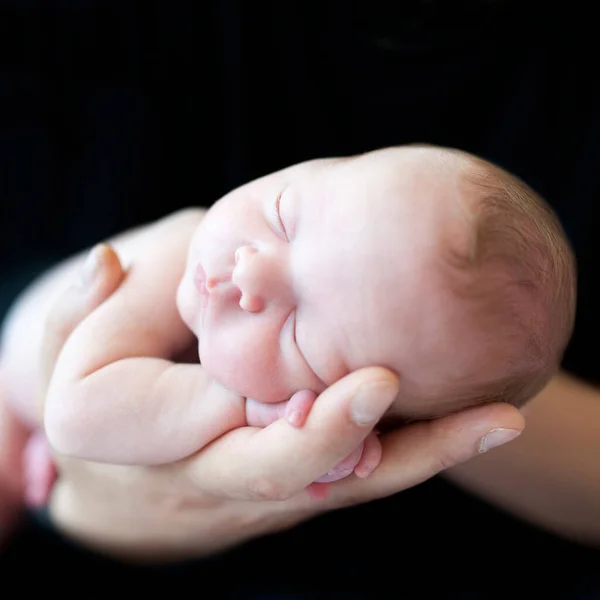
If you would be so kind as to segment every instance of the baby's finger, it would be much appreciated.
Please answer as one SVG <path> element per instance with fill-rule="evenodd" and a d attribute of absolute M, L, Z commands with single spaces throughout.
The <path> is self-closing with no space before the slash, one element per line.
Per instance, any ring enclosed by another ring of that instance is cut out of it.
<path fill-rule="evenodd" d="M 40 397 L 42 402 L 58 356 L 64 344 L 71 333 L 83 319 L 87 317 L 92 311 L 109 297 L 119 286 L 124 276 L 124 272 L 116 252 L 107 244 L 99 244 L 90 251 L 80 273 L 78 280 L 59 297 L 48 314 L 41 351 L 41 382 Z"/>
<path fill-rule="evenodd" d="M 290 400 L 273 404 L 268 404 L 257 401 L 251 398 L 246 398 L 246 419 L 248 426 L 255 427 L 266 427 L 281 418 L 285 418 L 290 425 L 294 427 L 301 427 L 303 426 L 316 398 L 316 394 L 312 391 L 304 390 L 294 394 Z"/>
<path fill-rule="evenodd" d="M 271 404 L 262 403 L 251 398 L 246 398 L 246 421 L 248 426 L 253 427 L 265 427 L 284 416 L 287 404 L 287 401 Z"/>
<path fill-rule="evenodd" d="M 345 458 L 362 443 L 395 398 L 398 388 L 398 379 L 394 374 L 383 368 L 374 367 L 359 370 L 338 381 L 318 396 L 303 428 L 292 428 L 283 418 L 263 429 L 242 428 L 226 434 L 180 466 L 186 478 L 196 487 L 217 496 L 244 499 L 264 499 L 279 500 L 289 498 L 302 490 Z"/>
<path fill-rule="evenodd" d="M 309 414 L 317 397 L 315 393 L 307 390 L 303 390 L 294 394 L 286 404 L 285 411 L 285 418 L 290 425 L 297 428 L 301 427 L 304 425 Z"/>
<path fill-rule="evenodd" d="M 327 473 L 318 478 L 315 483 L 331 483 L 339 480 L 351 475 L 360 461 L 364 448 L 364 443 L 361 443 L 353 452 L 336 465 Z"/>
<path fill-rule="evenodd" d="M 381 462 L 382 454 L 382 446 L 376 433 L 372 431 L 365 440 L 362 455 L 354 470 L 356 476 L 363 479 L 369 476 Z"/>

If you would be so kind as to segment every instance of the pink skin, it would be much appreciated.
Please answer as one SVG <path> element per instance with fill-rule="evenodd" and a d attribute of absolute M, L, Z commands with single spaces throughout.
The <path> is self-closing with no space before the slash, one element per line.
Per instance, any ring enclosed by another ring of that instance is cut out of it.
<path fill-rule="evenodd" d="M 457 210 L 458 180 L 462 165 L 450 169 L 451 157 L 440 167 L 440 152 L 421 148 L 395 148 L 350 158 L 312 161 L 275 173 L 231 192 L 210 208 L 197 230 L 189 247 L 186 271 L 178 289 L 177 302 L 181 317 L 199 339 L 199 357 L 205 369 L 225 387 L 268 406 L 260 410 L 249 401 L 248 424 L 262 425 L 284 415 L 296 426 L 306 417 L 307 405 L 293 395 L 301 389 L 317 394 L 349 372 L 370 365 L 383 365 L 401 374 L 407 402 L 393 408 L 405 418 L 440 411 L 440 406 L 421 399 L 437 395 L 420 393 L 424 388 L 437 389 L 454 380 L 486 379 L 488 374 L 472 361 L 473 349 L 466 337 L 460 310 L 439 277 L 439 249 L 445 236 L 461 240 L 461 210 Z M 342 478 L 353 471 L 365 478 L 378 462 L 382 450 L 373 436 L 319 481 Z M 294 398 L 285 412 L 283 401 Z M 456 321 L 461 329 L 449 327 Z M 461 346 L 454 343 L 460 334 Z"/>
<path fill-rule="evenodd" d="M 439 400 L 439 390 L 490 380 L 490 371 L 473 357 L 496 355 L 488 339 L 476 339 L 477 328 L 464 327 L 464 307 L 449 293 L 439 275 L 440 247 L 450 239 L 457 245 L 466 240 L 459 177 L 464 165 L 437 149 L 405 147 L 379 151 L 357 157 L 311 161 L 278 172 L 238 188 L 213 205 L 200 224 L 189 247 L 186 270 L 178 288 L 177 304 L 181 317 L 198 338 L 201 364 L 219 383 L 248 399 L 247 423 L 262 426 L 284 416 L 292 426 L 300 427 L 309 416 L 312 397 L 351 371 L 371 365 L 384 365 L 401 375 L 403 401 L 395 403 L 391 412 L 405 418 L 417 418 L 448 409 Z M 375 435 L 370 435 L 363 444 L 319 481 L 352 473 L 365 478 L 379 463 L 382 449 Z M 315 497 L 326 495 L 328 484 L 316 482 L 308 490 Z"/>
<path fill-rule="evenodd" d="M 31 508 L 39 508 L 47 504 L 57 475 L 49 444 L 42 430 L 37 430 L 29 438 L 22 457 L 25 483 L 24 498 L 25 504 Z M 354 471 L 358 477 L 367 477 L 381 460 L 381 446 L 375 435 L 371 434 L 357 450 L 341 462 L 329 473 L 307 488 L 310 495 L 317 500 L 325 499 L 328 494 L 328 486 L 324 485 L 347 476 Z M 247 416 L 252 426 L 265 427 L 279 418 L 285 418 L 292 427 L 301 428 L 305 423 L 316 398 L 314 392 L 302 391 L 295 394 L 289 401 L 273 405 L 269 405 L 247 399 Z"/>
<path fill-rule="evenodd" d="M 440 275 L 440 251 L 444 244 L 462 245 L 467 239 L 460 181 L 464 163 L 438 149 L 407 147 L 388 149 L 350 158 L 318 160 L 297 165 L 240 187 L 217 202 L 202 220 L 189 247 L 186 270 L 177 292 L 179 315 L 199 339 L 199 357 L 204 368 L 227 389 L 274 408 L 254 421 L 251 408 L 246 422 L 260 424 L 284 416 L 296 427 L 307 418 L 308 401 L 293 396 L 302 389 L 317 395 L 344 375 L 361 367 L 382 365 L 400 374 L 402 397 L 392 408 L 392 414 L 409 419 L 447 411 L 439 390 L 489 381 L 492 373 L 477 357 L 497 355 L 493 336 L 477 335 L 477 328 L 465 327 L 465 307 L 457 301 Z M 353 472 L 363 478 L 378 464 L 382 448 L 373 434 L 325 477 Z M 326 493 L 328 483 L 314 483 L 309 490 L 315 497 Z M 286 411 L 283 401 L 295 398 Z"/>
<path fill-rule="evenodd" d="M 200 363 L 219 383 L 247 400 L 246 422 L 260 427 L 284 416 L 294 428 L 310 424 L 310 408 L 316 396 L 341 377 L 361 367 L 384 365 L 400 375 L 401 394 L 390 410 L 392 416 L 415 419 L 462 408 L 444 403 L 443 390 L 481 385 L 500 375 L 497 366 L 507 364 L 510 348 L 500 355 L 496 337 L 469 323 L 467 308 L 451 291 L 440 265 L 447 250 L 466 252 L 472 239 L 463 186 L 465 160 L 436 148 L 408 147 L 388 149 L 350 158 L 311 161 L 278 172 L 238 188 L 213 205 L 200 224 L 189 247 L 186 269 L 176 294 L 180 316 L 198 338 Z M 381 445 L 373 433 L 357 449 L 308 488 L 314 498 L 327 496 L 328 482 L 353 473 L 366 478 L 381 460 Z M 43 466 L 43 453 L 32 450 L 31 471 L 46 481 L 51 480 Z"/>
<path fill-rule="evenodd" d="M 49 445 L 43 431 L 38 429 L 29 438 L 23 454 L 23 468 L 25 483 L 24 498 L 25 504 L 31 508 L 39 508 L 48 503 L 57 474 Z M 328 494 L 328 486 L 324 484 L 336 481 L 349 475 L 354 471 L 358 477 L 367 477 L 381 461 L 381 446 L 376 436 L 371 433 L 362 445 L 327 474 L 306 489 L 315 500 L 325 499 Z M 307 391 L 297 392 L 289 401 L 273 405 L 269 405 L 248 399 L 246 408 L 248 420 L 252 426 L 265 427 L 279 418 L 284 418 L 293 427 L 299 428 L 303 427 L 316 398 L 314 393 Z"/>
<path fill-rule="evenodd" d="M 246 415 L 249 425 L 260 427 L 265 427 L 280 418 L 284 418 L 293 427 L 300 428 L 304 426 L 317 395 L 312 392 L 304 390 L 294 394 L 289 401 L 270 405 L 251 399 L 247 399 L 246 406 Z M 346 477 L 353 472 L 359 477 L 365 478 L 374 470 L 381 460 L 381 444 L 375 434 L 370 434 L 363 444 L 359 445 L 351 454 L 339 463 L 326 474 L 316 480 L 316 483 L 331 483 Z"/>

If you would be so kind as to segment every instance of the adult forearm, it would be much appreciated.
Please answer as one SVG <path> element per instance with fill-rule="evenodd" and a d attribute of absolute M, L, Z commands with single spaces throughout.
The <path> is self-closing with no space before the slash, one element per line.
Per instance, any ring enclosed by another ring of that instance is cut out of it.
<path fill-rule="evenodd" d="M 600 547 L 600 391 L 566 374 L 559 374 L 526 409 L 527 427 L 517 440 L 488 454 L 477 457 L 446 472 L 446 477 L 468 491 L 517 516 L 564 537 Z"/>
<path fill-rule="evenodd" d="M 0 371 L 0 551 L 4 542 L 8 537 L 17 523 L 17 516 L 21 502 L 23 485 L 22 478 L 21 459 L 28 432 L 8 408 L 3 390 L 2 375 Z"/>

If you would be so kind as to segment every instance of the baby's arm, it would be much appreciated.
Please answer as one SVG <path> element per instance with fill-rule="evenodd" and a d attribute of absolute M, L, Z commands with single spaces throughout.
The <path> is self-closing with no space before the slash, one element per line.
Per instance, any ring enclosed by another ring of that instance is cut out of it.
<path fill-rule="evenodd" d="M 91 253 L 87 250 L 58 264 L 44 273 L 29 285 L 14 302 L 1 325 L 0 338 L 0 363 L 4 392 L 14 413 L 30 428 L 40 425 L 41 414 L 37 405 L 42 366 L 40 359 L 48 314 L 58 299 L 71 287 L 75 292 L 81 281 L 81 294 L 87 299 L 76 308 L 79 313 L 89 314 L 93 308 L 104 301 L 119 283 L 115 280 L 114 265 L 106 266 L 110 271 L 110 275 L 101 277 L 97 285 L 91 283 L 84 288 L 83 283 L 84 264 Z M 126 267 L 146 243 L 149 236 L 153 236 L 156 229 L 169 224 L 173 226 L 187 222 L 199 223 L 204 211 L 199 209 L 186 209 L 172 214 L 150 225 L 146 224 L 127 231 L 108 240 Z M 61 328 L 66 327 L 71 322 L 76 323 L 82 320 L 82 314 L 61 315 Z M 68 310 L 69 306 L 61 306 L 61 310 Z M 107 291 L 107 286 L 113 289 Z"/>
<path fill-rule="evenodd" d="M 198 364 L 176 364 L 171 361 L 195 340 L 182 321 L 176 308 L 176 291 L 184 270 L 188 244 L 199 219 L 165 220 L 149 229 L 130 254 L 130 268 L 120 288 L 77 327 L 66 343 L 58 360 L 46 399 L 44 422 L 50 444 L 60 453 L 90 460 L 119 463 L 156 464 L 174 461 L 189 455 L 230 429 L 245 425 L 244 402 L 242 398 L 218 386 Z M 210 386 L 210 402 L 203 401 Z"/>

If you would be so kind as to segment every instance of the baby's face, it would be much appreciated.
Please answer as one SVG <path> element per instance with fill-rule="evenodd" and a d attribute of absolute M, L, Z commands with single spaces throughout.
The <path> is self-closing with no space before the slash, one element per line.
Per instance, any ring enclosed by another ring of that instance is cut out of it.
<path fill-rule="evenodd" d="M 190 244 L 186 271 L 178 292 L 178 306 L 183 319 L 198 337 L 201 364 L 221 383 L 240 394 L 266 402 L 284 401 L 300 388 L 319 391 L 354 369 L 377 364 L 409 371 L 418 379 L 418 368 L 430 379 L 445 376 L 430 350 L 432 335 L 441 352 L 453 341 L 444 337 L 447 301 L 435 272 L 440 243 L 456 222 L 453 180 L 440 176 L 436 169 L 429 170 L 415 148 L 384 150 L 350 159 L 328 159 L 305 163 L 262 178 L 230 193 L 210 208 Z"/>

